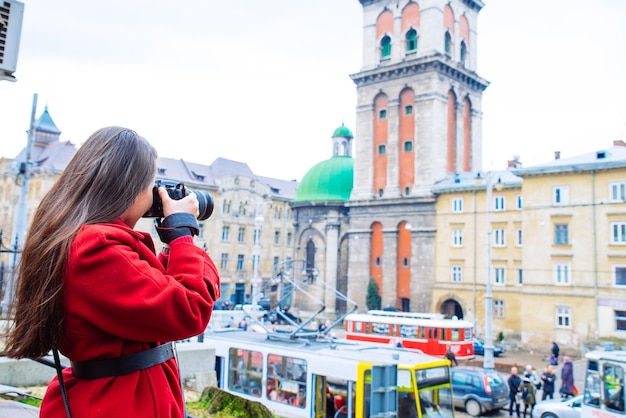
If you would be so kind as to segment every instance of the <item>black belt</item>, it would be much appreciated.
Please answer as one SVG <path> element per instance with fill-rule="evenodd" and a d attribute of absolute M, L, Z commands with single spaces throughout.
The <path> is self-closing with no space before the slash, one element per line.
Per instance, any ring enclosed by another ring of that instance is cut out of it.
<path fill-rule="evenodd" d="M 92 360 L 81 362 L 71 362 L 74 377 L 88 379 L 93 379 L 123 375 L 128 374 L 151 367 L 164 362 L 174 357 L 174 349 L 171 342 L 147 350 L 115 358 L 98 360 Z"/>

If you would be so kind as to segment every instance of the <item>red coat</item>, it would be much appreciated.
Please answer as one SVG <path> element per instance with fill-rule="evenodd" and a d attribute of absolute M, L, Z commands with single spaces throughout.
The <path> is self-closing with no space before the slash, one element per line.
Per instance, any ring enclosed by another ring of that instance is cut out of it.
<path fill-rule="evenodd" d="M 201 334 L 208 325 L 214 302 L 220 295 L 220 281 L 216 267 L 205 251 L 194 245 L 191 237 L 179 238 L 171 243 L 169 259 L 162 255 L 156 256 L 151 235 L 133 230 L 120 221 L 111 224 L 85 225 L 73 240 L 64 281 L 65 332 L 59 350 L 72 361 L 112 358 L 149 349 L 149 343 L 162 343 L 185 339 Z M 148 417 L 183 417 L 184 407 L 176 361 L 172 358 L 164 363 L 126 375 L 89 380 L 74 377 L 70 367 L 63 371 L 72 416 L 77 418 Z M 57 377 L 49 385 L 41 407 L 41 417 L 66 417 Z"/>

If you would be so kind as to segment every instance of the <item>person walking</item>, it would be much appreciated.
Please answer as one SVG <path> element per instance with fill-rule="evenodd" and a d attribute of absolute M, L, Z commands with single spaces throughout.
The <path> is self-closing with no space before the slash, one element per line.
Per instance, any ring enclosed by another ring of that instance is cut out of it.
<path fill-rule="evenodd" d="M 558 358 L 560 351 L 560 349 L 557 343 L 553 341 L 552 346 L 552 354 L 553 358 L 551 360 L 551 364 L 554 365 L 558 365 Z"/>
<path fill-rule="evenodd" d="M 563 356 L 563 366 L 561 372 L 561 378 L 562 382 L 561 391 L 561 398 L 568 398 L 575 395 L 574 375 L 573 366 L 573 362 L 569 356 Z"/>
<path fill-rule="evenodd" d="M 184 418 L 185 404 L 174 343 L 203 333 L 209 322 L 215 301 L 220 298 L 220 278 L 216 267 L 206 251 L 194 244 L 193 236 L 198 234 L 199 202 L 194 192 L 178 200 L 171 199 L 165 186 L 154 190 L 157 171 L 157 152 L 146 140 L 130 129 L 109 127 L 97 131 L 81 146 L 37 208 L 22 253 L 14 298 L 9 311 L 14 322 L 10 329 L 4 352 L 9 357 L 38 359 L 54 349 L 66 356 L 72 363 L 51 380 L 41 404 L 42 417 L 86 417 Z M 163 218 L 158 220 L 156 230 L 164 246 L 158 256 L 150 233 L 134 230 L 135 224 L 151 209 L 156 198 L 162 202 Z"/>
<path fill-rule="evenodd" d="M 456 358 L 454 353 L 450 347 L 449 345 L 448 347 L 445 356 L 451 363 L 451 366 L 458 366 L 458 362 Z"/>
<path fill-rule="evenodd" d="M 554 392 L 556 380 L 556 375 L 555 375 L 553 366 L 550 363 L 545 369 L 541 376 L 541 378 L 543 385 L 542 400 L 550 399 L 554 399 Z"/>
<path fill-rule="evenodd" d="M 513 411 L 515 411 L 517 417 L 521 418 L 520 413 L 519 396 L 520 388 L 522 381 L 518 374 L 518 370 L 515 366 L 511 368 L 511 373 L 507 381 L 509 389 L 509 416 L 513 416 Z"/>
<path fill-rule="evenodd" d="M 536 401 L 536 391 L 535 386 L 528 375 L 525 375 L 522 381 L 520 388 L 520 398 L 524 405 L 523 413 L 523 417 L 526 418 L 527 410 L 530 418 L 532 416 L 532 412 L 534 408 Z"/>

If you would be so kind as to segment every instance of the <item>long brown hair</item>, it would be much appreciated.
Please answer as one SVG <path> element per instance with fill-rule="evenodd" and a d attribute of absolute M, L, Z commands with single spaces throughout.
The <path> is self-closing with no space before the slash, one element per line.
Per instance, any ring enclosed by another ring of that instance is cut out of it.
<path fill-rule="evenodd" d="M 9 310 L 9 318 L 13 317 L 14 321 L 10 329 L 4 354 L 16 358 L 37 358 L 48 354 L 51 349 L 56 347 L 63 334 L 63 275 L 73 237 L 83 225 L 110 222 L 119 217 L 133 202 L 137 195 L 155 181 L 157 152 L 148 142 L 133 131 L 119 127 L 108 127 L 96 131 L 79 149 L 51 189 L 42 200 L 35 214 L 25 243 L 20 262 L 15 296 Z"/>

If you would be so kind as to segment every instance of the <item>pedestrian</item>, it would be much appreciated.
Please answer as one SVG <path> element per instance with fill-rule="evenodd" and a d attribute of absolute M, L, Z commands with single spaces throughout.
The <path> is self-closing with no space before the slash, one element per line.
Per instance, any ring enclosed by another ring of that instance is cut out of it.
<path fill-rule="evenodd" d="M 552 353 L 553 359 L 551 359 L 551 364 L 554 365 L 558 365 L 558 358 L 560 351 L 560 349 L 557 343 L 553 341 L 552 346 Z"/>
<path fill-rule="evenodd" d="M 41 417 L 65 417 L 68 409 L 74 417 L 184 417 L 185 405 L 173 342 L 201 334 L 208 325 L 214 303 L 220 296 L 220 279 L 215 265 L 204 250 L 194 245 L 193 236 L 198 233 L 199 204 L 195 193 L 174 201 L 163 186 L 153 191 L 157 167 L 157 153 L 147 140 L 131 130 L 117 127 L 99 129 L 82 145 L 37 208 L 22 251 L 15 293 L 10 310 L 14 323 L 9 331 L 4 354 L 16 358 L 40 358 L 56 348 L 71 361 L 71 367 L 66 368 L 49 384 L 40 408 Z M 156 230 L 165 247 L 157 256 L 151 234 L 134 230 L 136 224 L 158 198 L 162 203 L 163 218 Z"/>
<path fill-rule="evenodd" d="M 511 368 L 511 373 L 507 381 L 509 388 L 509 416 L 513 415 L 514 410 L 518 418 L 520 418 L 520 395 L 519 395 L 521 383 L 522 383 L 521 379 L 518 375 L 518 370 L 515 366 Z"/>
<path fill-rule="evenodd" d="M 458 362 L 453 351 L 452 350 L 450 346 L 448 346 L 445 356 L 451 363 L 451 365 L 456 366 L 458 366 Z"/>
<path fill-rule="evenodd" d="M 520 398 L 524 405 L 523 416 L 525 418 L 528 410 L 529 417 L 532 417 L 532 413 L 536 402 L 536 391 L 535 386 L 528 375 L 525 375 L 522 381 L 520 388 Z"/>
<path fill-rule="evenodd" d="M 543 387 L 542 400 L 550 399 L 554 399 L 554 392 L 556 380 L 556 375 L 555 375 L 553 366 L 550 363 L 545 369 L 541 377 L 543 383 Z"/>
<path fill-rule="evenodd" d="M 542 385 L 541 381 L 537 375 L 532 365 L 528 364 L 525 368 L 525 372 L 524 376 L 529 378 L 531 382 L 534 386 L 536 390 L 540 390 Z"/>
<path fill-rule="evenodd" d="M 573 368 L 573 363 L 570 357 L 564 355 L 563 360 L 563 364 L 561 372 L 561 377 L 562 383 L 561 390 L 561 398 L 568 398 L 575 395 L 574 373 Z"/>

